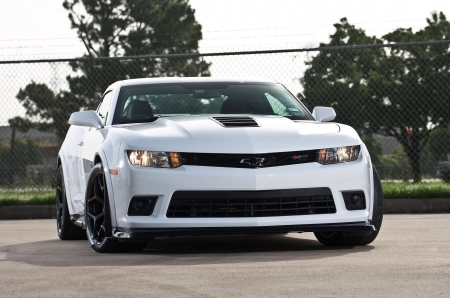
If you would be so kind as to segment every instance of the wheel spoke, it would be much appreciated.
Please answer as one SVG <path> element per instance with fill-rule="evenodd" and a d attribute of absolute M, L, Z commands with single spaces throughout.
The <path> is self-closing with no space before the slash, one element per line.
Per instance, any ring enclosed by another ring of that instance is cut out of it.
<path fill-rule="evenodd" d="M 88 212 L 87 214 L 89 217 L 95 221 L 95 215 L 92 214 Z"/>
<path fill-rule="evenodd" d="M 104 240 L 106 236 L 105 219 L 106 219 L 105 212 L 105 201 L 107 198 L 107 196 L 104 177 L 103 173 L 96 173 L 94 177 L 90 181 L 87 197 L 86 204 L 86 216 L 87 220 L 86 222 L 88 230 L 90 237 L 95 244 L 101 244 Z"/>
<path fill-rule="evenodd" d="M 94 221 L 98 222 L 97 221 L 101 218 L 104 217 L 104 212 L 101 212 L 101 213 L 95 216 Z"/>
<path fill-rule="evenodd" d="M 103 231 L 103 235 L 105 235 L 105 232 L 104 221 L 100 227 L 99 227 L 97 235 L 96 243 L 99 243 L 99 239 L 100 241 L 102 231 Z M 103 240 L 102 238 L 101 240 Z"/>
<path fill-rule="evenodd" d="M 89 199 L 88 202 L 90 204 L 94 202 L 94 201 L 98 201 L 99 203 L 103 205 L 104 204 L 104 200 L 98 196 L 96 194 L 95 196 Z"/>

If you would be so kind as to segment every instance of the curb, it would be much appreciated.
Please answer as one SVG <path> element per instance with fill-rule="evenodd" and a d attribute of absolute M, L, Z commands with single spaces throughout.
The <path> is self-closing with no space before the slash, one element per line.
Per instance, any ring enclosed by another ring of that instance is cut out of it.
<path fill-rule="evenodd" d="M 384 203 L 383 210 L 385 214 L 402 213 L 450 213 L 450 198 L 433 198 L 429 199 L 384 199 Z"/>
<path fill-rule="evenodd" d="M 24 205 L 20 206 L 0 206 L 0 220 L 9 219 L 41 219 L 56 218 L 56 205 Z"/>
<path fill-rule="evenodd" d="M 385 214 L 414 213 L 450 213 L 450 198 L 434 198 L 432 199 L 385 199 L 383 208 Z M 9 220 L 18 219 L 43 219 L 56 218 L 56 205 L 23 205 L 21 206 L 4 206 L 0 207 L 0 220 L 11 219 Z"/>

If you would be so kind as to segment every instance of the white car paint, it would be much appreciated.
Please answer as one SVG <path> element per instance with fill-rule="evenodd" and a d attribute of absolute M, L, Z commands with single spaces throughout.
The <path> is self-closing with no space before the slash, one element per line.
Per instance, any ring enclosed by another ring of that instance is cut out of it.
<path fill-rule="evenodd" d="M 371 159 L 365 146 L 354 129 L 346 125 L 316 121 L 294 121 L 280 116 L 252 115 L 261 127 L 225 128 L 209 118 L 217 115 L 195 115 L 163 118 L 151 123 L 143 123 L 112 125 L 112 117 L 107 118 L 103 128 L 71 126 L 59 154 L 67 183 L 66 194 L 69 201 L 69 211 L 80 221 L 84 221 L 84 194 L 88 178 L 95 159 L 99 158 L 103 164 L 109 194 L 113 228 L 226 227 L 241 227 L 366 222 L 371 221 L 374 195 Z M 291 216 L 236 218 L 167 218 L 166 213 L 172 194 L 178 190 L 262 190 L 308 188 L 327 187 L 331 189 L 337 210 L 335 214 L 322 214 Z M 331 165 L 313 163 L 254 169 L 193 166 L 182 166 L 178 168 L 144 168 L 132 166 L 126 155 L 126 150 L 143 150 L 176 152 L 219 153 L 263 153 L 321 149 L 355 145 L 361 145 L 361 152 L 357 161 Z M 130 80 L 113 83 L 106 91 L 112 91 L 113 97 L 108 114 L 113 115 L 116 107 L 116 103 L 121 87 L 144 84 L 182 82 L 221 82 L 226 81 L 275 82 L 257 79 L 215 78 L 159 78 Z M 127 209 L 131 198 L 137 195 L 159 196 L 152 216 L 127 216 Z M 349 211 L 345 209 L 342 192 L 349 190 L 362 190 L 365 194 L 367 206 L 365 210 Z M 110 175 L 109 169 L 118 170 L 118 175 Z"/>

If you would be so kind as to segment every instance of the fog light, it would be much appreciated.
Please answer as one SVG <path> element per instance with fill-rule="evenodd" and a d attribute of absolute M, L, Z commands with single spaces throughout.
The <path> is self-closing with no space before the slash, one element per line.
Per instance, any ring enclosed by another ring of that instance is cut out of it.
<path fill-rule="evenodd" d="M 354 205 L 360 205 L 361 203 L 361 196 L 358 194 L 355 194 L 351 195 L 351 203 Z"/>
<path fill-rule="evenodd" d="M 130 216 L 147 216 L 152 214 L 157 200 L 157 197 L 133 197 L 130 202 L 127 214 Z"/>
<path fill-rule="evenodd" d="M 349 191 L 347 192 L 342 192 L 344 200 L 345 205 L 347 210 L 362 210 L 366 209 L 366 204 L 365 199 L 364 192 L 360 191 Z"/>
<path fill-rule="evenodd" d="M 135 210 L 141 210 L 139 211 L 147 210 L 150 208 L 152 200 L 151 199 L 141 198 L 137 198 L 139 199 L 135 199 L 133 203 L 133 206 Z"/>

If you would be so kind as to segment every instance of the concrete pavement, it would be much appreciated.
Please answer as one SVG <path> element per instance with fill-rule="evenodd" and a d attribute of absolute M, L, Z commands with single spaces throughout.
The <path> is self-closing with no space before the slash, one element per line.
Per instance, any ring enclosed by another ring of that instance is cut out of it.
<path fill-rule="evenodd" d="M 386 215 L 380 234 L 371 245 L 361 247 L 327 248 L 318 243 L 312 233 L 279 235 L 229 236 L 164 238 L 151 243 L 144 252 L 135 254 L 97 254 L 90 248 L 87 241 L 62 241 L 57 238 L 55 220 L 43 220 L 0 221 L 0 297 L 130 297 L 252 297 L 450 297 L 450 214 L 427 214 L 423 215 Z"/>

